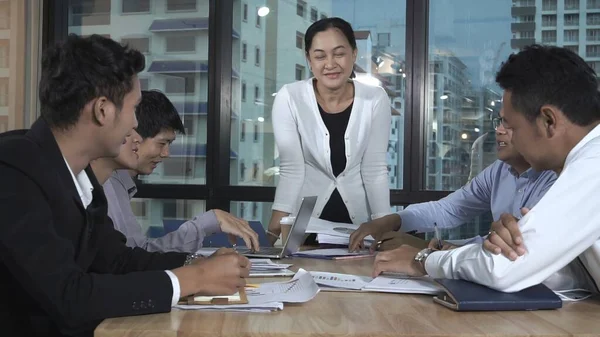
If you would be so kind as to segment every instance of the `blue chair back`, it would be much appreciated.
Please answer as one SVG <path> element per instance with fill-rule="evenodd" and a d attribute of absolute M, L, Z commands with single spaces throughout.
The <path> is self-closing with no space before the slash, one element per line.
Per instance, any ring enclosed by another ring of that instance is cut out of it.
<path fill-rule="evenodd" d="M 159 227 L 150 227 L 148 230 L 147 235 L 152 238 L 159 237 L 176 230 L 185 222 L 185 220 L 177 219 L 164 219 L 163 222 L 164 230 Z M 232 247 L 231 243 L 229 242 L 228 235 L 224 233 L 218 233 L 205 237 L 202 247 Z M 258 234 L 259 240 L 260 247 L 266 247 L 271 246 L 264 228 L 260 221 L 249 221 L 250 227 Z M 240 238 L 238 238 L 237 243 L 238 246 L 245 246 L 244 241 Z"/>

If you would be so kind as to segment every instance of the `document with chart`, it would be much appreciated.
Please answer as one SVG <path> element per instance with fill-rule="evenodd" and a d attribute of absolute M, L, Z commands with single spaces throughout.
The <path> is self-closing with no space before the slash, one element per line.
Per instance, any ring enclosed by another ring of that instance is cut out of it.
<path fill-rule="evenodd" d="M 317 283 L 322 290 L 329 291 L 339 291 L 343 290 L 350 291 L 359 291 L 372 281 L 372 278 L 367 276 L 361 276 L 346 274 L 314 271 L 309 274 L 311 274 L 315 283 Z"/>
<path fill-rule="evenodd" d="M 187 310 L 222 311 L 232 311 L 263 312 L 274 311 L 283 309 L 283 303 L 303 303 L 312 300 L 320 291 L 319 287 L 314 281 L 310 273 L 300 268 L 292 280 L 284 282 L 278 282 L 264 283 L 260 284 L 256 287 L 249 287 L 245 289 L 248 304 L 216 305 L 176 305 L 175 308 Z"/>
<path fill-rule="evenodd" d="M 292 276 L 296 273 L 288 269 L 293 264 L 285 264 L 275 263 L 269 259 L 250 259 L 251 265 L 249 277 L 262 277 L 285 276 Z"/>

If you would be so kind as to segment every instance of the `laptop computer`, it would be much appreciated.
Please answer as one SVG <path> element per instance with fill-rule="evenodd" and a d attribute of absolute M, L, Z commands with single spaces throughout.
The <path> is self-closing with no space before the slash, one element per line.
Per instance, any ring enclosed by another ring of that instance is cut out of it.
<path fill-rule="evenodd" d="M 308 226 L 314 208 L 317 200 L 317 196 L 312 196 L 308 197 L 303 197 L 300 208 L 294 222 L 291 227 L 288 237 L 282 247 L 260 247 L 260 251 L 256 252 L 244 247 L 238 247 L 237 252 L 247 257 L 268 258 L 281 259 L 298 252 L 304 238 L 305 232 Z"/>

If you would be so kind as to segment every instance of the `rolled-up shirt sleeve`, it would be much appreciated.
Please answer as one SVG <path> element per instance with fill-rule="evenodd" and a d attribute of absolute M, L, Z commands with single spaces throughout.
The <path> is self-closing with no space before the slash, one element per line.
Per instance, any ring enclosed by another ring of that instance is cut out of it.
<path fill-rule="evenodd" d="M 397 212 L 402 220 L 401 230 L 407 232 L 413 231 L 422 232 L 430 232 L 434 230 L 434 223 L 437 223 L 438 227 L 443 228 L 454 228 L 485 212 L 490 210 L 490 206 L 493 181 L 493 172 L 497 169 L 496 165 L 490 165 L 467 184 L 460 189 L 452 193 L 446 197 L 437 201 L 427 202 L 410 205 L 404 210 Z"/>
<path fill-rule="evenodd" d="M 503 256 L 490 254 L 479 244 L 473 244 L 452 250 L 435 252 L 428 257 L 425 263 L 425 268 L 430 277 L 439 278 L 466 279 L 504 292 L 514 292 L 540 283 L 564 267 L 595 244 L 600 236 L 600 213 L 598 209 L 596 196 L 600 190 L 600 180 L 596 171 L 600 160 L 592 158 L 578 160 L 566 166 L 560 176 L 542 199 L 519 222 L 520 227 L 527 252 L 515 261 L 511 261 Z"/>

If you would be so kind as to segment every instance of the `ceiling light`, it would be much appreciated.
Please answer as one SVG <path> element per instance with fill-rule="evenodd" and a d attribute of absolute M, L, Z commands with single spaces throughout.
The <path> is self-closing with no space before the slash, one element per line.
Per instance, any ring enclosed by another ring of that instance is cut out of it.
<path fill-rule="evenodd" d="M 270 10 L 268 7 L 264 6 L 258 8 L 258 13 L 257 11 L 258 16 L 263 17 L 269 14 Z"/>

